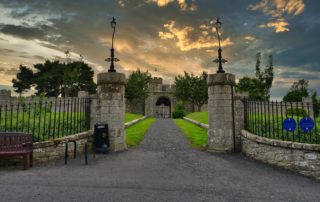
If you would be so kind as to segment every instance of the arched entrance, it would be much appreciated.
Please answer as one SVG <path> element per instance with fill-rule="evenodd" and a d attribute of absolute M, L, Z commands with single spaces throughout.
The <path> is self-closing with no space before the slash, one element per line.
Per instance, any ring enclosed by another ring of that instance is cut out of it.
<path fill-rule="evenodd" d="M 155 117 L 158 118 L 170 118 L 171 116 L 171 103 L 169 99 L 165 97 L 162 97 L 158 98 L 158 99 L 156 103 L 155 110 Z"/>

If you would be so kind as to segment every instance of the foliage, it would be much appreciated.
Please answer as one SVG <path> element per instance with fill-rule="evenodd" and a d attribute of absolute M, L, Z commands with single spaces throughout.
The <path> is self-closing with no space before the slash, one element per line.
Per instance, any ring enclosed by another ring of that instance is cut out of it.
<path fill-rule="evenodd" d="M 306 80 L 302 79 L 298 81 L 293 83 L 288 93 L 283 97 L 283 101 L 288 102 L 302 102 L 303 98 L 306 97 L 310 96 L 312 90 L 309 90 L 309 82 Z M 320 106 L 320 100 L 318 99 L 317 92 L 313 92 L 311 96 L 313 105 L 314 116 L 317 117 L 319 116 Z"/>
<path fill-rule="evenodd" d="M 21 71 L 16 75 L 16 79 L 13 79 L 12 81 L 14 89 L 15 87 L 15 92 L 21 94 L 31 88 L 32 82 L 34 75 L 33 76 L 33 71 L 27 67 L 23 65 L 20 65 L 19 70 Z"/>
<path fill-rule="evenodd" d="M 183 132 L 186 136 L 189 141 L 194 148 L 205 149 L 208 143 L 208 138 L 207 131 L 204 129 L 192 123 L 186 121 L 182 119 L 176 119 L 174 120 L 176 124 Z"/>
<path fill-rule="evenodd" d="M 138 69 L 130 74 L 126 82 L 125 87 L 125 97 L 130 103 L 137 102 L 142 102 L 147 98 L 148 94 L 148 86 L 151 80 L 151 75 L 148 71 L 144 72 L 140 71 L 140 69 Z"/>
<path fill-rule="evenodd" d="M 41 112 L 38 107 L 36 110 L 32 109 L 23 113 L 22 111 L 17 112 L 14 109 L 13 113 L 7 113 L 7 116 L 0 116 L 0 131 L 15 131 L 31 133 L 33 134 L 34 140 L 35 142 L 39 142 L 77 133 L 83 131 L 87 130 L 85 124 L 85 112 L 53 112 L 41 110 Z"/>
<path fill-rule="evenodd" d="M 236 91 L 239 92 L 248 92 L 249 94 L 249 98 L 251 99 L 264 101 L 269 100 L 270 96 L 270 89 L 271 89 L 274 77 L 273 68 L 273 59 L 272 55 L 269 55 L 269 59 L 268 64 L 265 70 L 262 72 L 260 68 L 261 60 L 261 54 L 260 52 L 256 54 L 256 58 L 257 56 L 255 77 L 245 77 L 241 78 L 236 86 Z"/>
<path fill-rule="evenodd" d="M 185 115 L 184 103 L 181 101 L 179 101 L 176 106 L 173 112 L 173 118 L 177 119 L 179 118 L 183 118 Z"/>
<path fill-rule="evenodd" d="M 188 118 L 192 119 L 201 123 L 208 124 L 208 112 L 193 112 L 195 113 L 191 113 L 186 116 Z"/>
<path fill-rule="evenodd" d="M 301 111 L 299 111 L 299 116 L 289 114 L 291 113 L 289 108 L 287 115 L 275 114 L 253 113 L 248 116 L 247 129 L 256 135 L 272 139 L 276 139 L 288 141 L 307 143 L 316 144 L 320 144 L 319 128 L 318 127 L 320 123 L 320 118 L 315 119 L 316 127 L 310 132 L 303 132 L 299 125 L 301 118 L 303 118 Z M 283 121 L 288 117 L 292 118 L 297 122 L 297 129 L 293 132 L 288 132 L 283 129 Z M 294 108 L 292 113 L 297 113 Z"/>
<path fill-rule="evenodd" d="M 155 121 L 157 119 L 153 118 L 148 118 L 126 129 L 126 143 L 129 148 L 131 148 L 137 146 L 143 139 L 147 131 L 150 127 Z"/>
<path fill-rule="evenodd" d="M 304 97 L 308 97 L 309 95 L 308 85 L 308 81 L 302 79 L 297 82 L 294 82 L 291 87 L 288 93 L 283 97 L 283 101 L 288 102 L 302 102 L 302 100 Z"/>
<path fill-rule="evenodd" d="M 62 63 L 58 61 L 50 61 L 48 60 L 43 63 L 36 64 L 32 67 L 34 67 L 34 71 L 24 66 L 20 65 L 20 70 L 17 74 L 15 79 L 12 80 L 14 89 L 18 93 L 22 93 L 30 89 L 33 84 L 37 90 L 36 95 L 39 95 L 43 93 L 47 97 L 56 97 L 60 95 L 60 94 L 64 97 L 73 96 L 77 96 L 77 93 L 82 90 L 88 91 L 90 94 L 95 93 L 96 89 L 96 85 L 93 80 L 94 72 L 91 67 L 87 64 L 81 61 L 77 61 L 68 63 Z"/>
<path fill-rule="evenodd" d="M 175 81 L 176 89 L 175 95 L 179 100 L 186 101 L 190 102 L 198 107 L 198 111 L 200 109 L 203 104 L 207 103 L 208 99 L 208 93 L 207 80 L 208 75 L 205 71 L 199 76 L 194 76 L 193 74 L 189 74 L 186 72 L 184 72 L 184 75 L 179 75 L 175 77 Z"/>
<path fill-rule="evenodd" d="M 320 108 L 320 99 L 318 99 L 317 94 L 315 91 L 312 96 L 312 100 L 314 113 L 314 116 L 317 117 L 319 116 Z"/>
<path fill-rule="evenodd" d="M 290 116 L 294 116 L 307 117 L 308 114 L 306 110 L 299 108 L 289 108 L 287 111 L 287 115 Z"/>

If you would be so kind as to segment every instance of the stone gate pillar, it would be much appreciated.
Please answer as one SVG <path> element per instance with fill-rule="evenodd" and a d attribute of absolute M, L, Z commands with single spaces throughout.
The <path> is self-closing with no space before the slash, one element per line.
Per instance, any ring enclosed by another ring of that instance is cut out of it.
<path fill-rule="evenodd" d="M 209 96 L 208 105 L 209 119 L 208 142 L 208 150 L 214 152 L 234 152 L 234 121 L 233 117 L 234 113 L 232 110 L 233 106 L 233 102 L 232 99 L 233 93 L 232 91 L 235 84 L 235 75 L 231 74 L 223 73 L 216 73 L 208 76 L 208 98 Z"/>
<path fill-rule="evenodd" d="M 97 90 L 98 96 L 98 121 L 103 123 L 107 123 L 109 127 L 109 135 L 110 149 L 113 151 L 121 151 L 126 149 L 125 127 L 124 123 L 125 105 L 124 92 L 125 94 L 125 75 L 120 73 L 113 72 L 99 73 L 98 76 L 97 82 L 98 86 Z"/>

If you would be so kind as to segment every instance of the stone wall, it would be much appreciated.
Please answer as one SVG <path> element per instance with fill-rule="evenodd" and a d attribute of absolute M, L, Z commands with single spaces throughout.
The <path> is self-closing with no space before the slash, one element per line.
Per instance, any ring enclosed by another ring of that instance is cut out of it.
<path fill-rule="evenodd" d="M 234 129 L 235 145 L 235 150 L 236 152 L 240 152 L 241 150 L 241 131 L 244 127 L 244 121 L 245 117 L 244 110 L 244 102 L 247 97 L 248 99 L 248 93 L 236 93 L 234 96 L 234 123 L 235 131 Z"/>
<path fill-rule="evenodd" d="M 143 102 L 135 101 L 133 104 L 131 103 L 127 100 L 125 100 L 125 108 L 126 112 L 130 113 L 139 114 L 144 114 L 145 109 L 143 108 L 145 108 L 145 104 Z"/>
<path fill-rule="evenodd" d="M 85 142 L 92 138 L 94 132 L 90 131 L 86 131 L 78 134 L 68 136 L 53 140 L 36 143 L 33 144 L 33 161 L 34 165 L 38 165 L 54 161 L 61 159 L 64 159 L 65 151 L 65 142 L 68 140 L 75 140 L 77 143 L 77 155 L 83 154 L 84 150 L 84 146 Z M 22 166 L 21 157 L 17 157 L 3 158 L 2 156 L 0 159 L 0 166 L 14 166 L 12 165 Z M 73 157 L 74 148 L 73 143 L 69 143 L 68 151 L 69 159 L 72 159 Z"/>
<path fill-rule="evenodd" d="M 304 175 L 313 177 L 320 180 L 320 145 L 300 143 L 269 139 L 252 134 L 245 130 L 242 130 L 242 152 L 248 156 L 260 161 L 271 164 L 286 168 L 287 169 L 295 171 Z"/>

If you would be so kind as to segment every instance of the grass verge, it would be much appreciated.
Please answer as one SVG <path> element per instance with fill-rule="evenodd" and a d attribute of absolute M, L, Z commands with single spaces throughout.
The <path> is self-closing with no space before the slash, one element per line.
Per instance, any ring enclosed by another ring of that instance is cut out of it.
<path fill-rule="evenodd" d="M 133 125 L 126 129 L 126 142 L 128 147 L 131 148 L 136 147 L 143 139 L 146 133 L 150 126 L 154 123 L 156 119 L 154 118 L 148 118 L 144 120 L 134 125 Z"/>
<path fill-rule="evenodd" d="M 143 115 L 139 114 L 125 113 L 125 123 L 129 122 L 136 119 L 143 117 Z"/>
<path fill-rule="evenodd" d="M 193 112 L 195 113 L 191 113 L 186 116 L 188 118 L 192 119 L 201 123 L 208 124 L 208 112 Z"/>
<path fill-rule="evenodd" d="M 205 149 L 206 145 L 208 144 L 208 140 L 207 131 L 204 129 L 195 125 L 195 124 L 188 122 L 182 119 L 174 119 L 175 122 L 178 127 L 181 128 L 181 129 L 191 144 L 193 148 Z"/>

